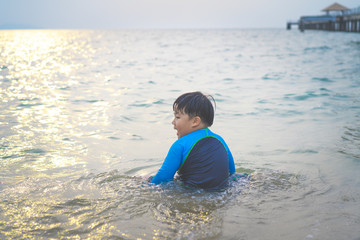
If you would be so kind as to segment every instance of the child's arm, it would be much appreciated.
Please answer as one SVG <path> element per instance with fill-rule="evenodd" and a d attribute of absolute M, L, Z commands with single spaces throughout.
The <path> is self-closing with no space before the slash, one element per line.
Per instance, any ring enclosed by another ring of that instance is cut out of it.
<path fill-rule="evenodd" d="M 157 173 L 153 178 L 150 183 L 159 184 L 163 182 L 167 182 L 172 180 L 181 163 L 181 155 L 182 157 L 181 150 L 181 146 L 177 144 L 173 144 L 168 153 L 161 167 Z"/>
<path fill-rule="evenodd" d="M 234 159 L 231 153 L 230 149 L 222 137 L 220 137 L 220 136 L 213 133 L 212 134 L 214 135 L 224 144 L 225 148 L 228 153 L 229 165 L 229 171 L 230 175 L 235 173 L 235 164 Z"/>
<path fill-rule="evenodd" d="M 233 157 L 231 152 L 228 148 L 229 167 L 229 171 L 230 175 L 234 173 L 235 173 L 235 166 Z"/>
<path fill-rule="evenodd" d="M 234 173 L 235 173 L 235 166 L 233 157 L 231 152 L 228 146 L 225 142 L 220 136 L 219 139 L 221 139 L 221 140 L 227 151 L 228 155 L 229 167 L 229 171 L 230 175 Z"/>

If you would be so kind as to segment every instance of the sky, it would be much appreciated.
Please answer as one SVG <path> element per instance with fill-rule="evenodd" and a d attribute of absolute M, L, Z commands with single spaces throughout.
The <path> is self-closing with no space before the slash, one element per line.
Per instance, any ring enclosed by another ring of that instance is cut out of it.
<path fill-rule="evenodd" d="M 318 15 L 324 13 L 320 11 L 335 2 L 334 0 L 209 0 L 0 0 L 0 28 L 11 27 L 17 27 L 55 29 L 169 29 L 226 28 L 285 28 L 287 20 L 295 21 L 304 15 Z M 349 8 L 360 7 L 360 0 L 339 0 L 338 3 Z"/>

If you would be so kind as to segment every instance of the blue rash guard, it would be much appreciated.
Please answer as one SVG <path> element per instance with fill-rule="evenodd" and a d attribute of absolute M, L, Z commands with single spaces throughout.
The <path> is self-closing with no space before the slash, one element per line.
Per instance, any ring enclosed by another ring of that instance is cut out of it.
<path fill-rule="evenodd" d="M 176 141 L 171 147 L 165 159 L 163 164 L 151 182 L 155 184 L 171 181 L 178 170 L 179 178 L 186 186 L 207 189 L 219 189 L 225 187 L 228 183 L 228 177 L 235 172 L 234 159 L 225 141 L 218 135 L 206 128 L 204 129 L 198 130 L 184 136 Z"/>

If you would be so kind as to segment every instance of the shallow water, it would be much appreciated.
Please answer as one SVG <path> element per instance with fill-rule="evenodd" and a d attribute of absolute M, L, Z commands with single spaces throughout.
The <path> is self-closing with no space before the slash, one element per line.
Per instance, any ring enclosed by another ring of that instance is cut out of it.
<path fill-rule="evenodd" d="M 360 163 L 360 34 L 308 31 L 304 32 L 279 30 L 153 30 L 101 31 L 32 30 L 28 31 L 0 31 L 0 138 L 1 169 L 0 174 L 0 238 L 5 239 L 51 238 L 132 239 L 359 239 Z M 161 187 L 147 185 L 145 178 L 156 173 L 176 135 L 172 127 L 172 103 L 182 92 L 200 90 L 213 95 L 217 101 L 215 123 L 211 129 L 224 137 L 234 155 L 237 171 L 251 173 L 251 178 L 238 180 L 227 191 L 212 193 L 185 189 L 176 182 Z"/>

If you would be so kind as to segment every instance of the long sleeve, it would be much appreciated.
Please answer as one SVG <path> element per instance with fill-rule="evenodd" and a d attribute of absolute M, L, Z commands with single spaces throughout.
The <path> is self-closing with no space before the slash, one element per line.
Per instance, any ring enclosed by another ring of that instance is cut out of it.
<path fill-rule="evenodd" d="M 233 157 L 231 152 L 228 146 L 224 140 L 223 138 L 216 134 L 212 133 L 215 136 L 222 142 L 227 151 L 228 155 L 229 167 L 229 171 L 230 175 L 234 173 L 235 173 L 235 166 Z"/>
<path fill-rule="evenodd" d="M 161 167 L 157 173 L 152 180 L 151 183 L 158 184 L 162 183 L 163 182 L 167 182 L 172 180 L 176 172 L 180 166 L 181 165 L 182 157 L 182 152 L 181 145 L 174 143 L 169 150 L 169 151 Z"/>
<path fill-rule="evenodd" d="M 235 173 L 235 166 L 233 157 L 231 152 L 228 148 L 229 165 L 229 171 L 230 175 L 234 173 Z"/>

